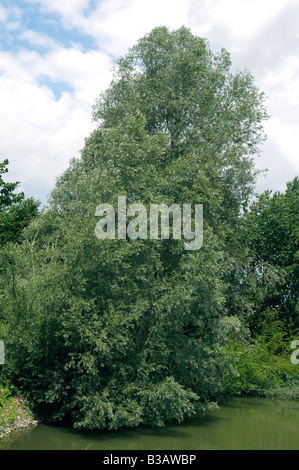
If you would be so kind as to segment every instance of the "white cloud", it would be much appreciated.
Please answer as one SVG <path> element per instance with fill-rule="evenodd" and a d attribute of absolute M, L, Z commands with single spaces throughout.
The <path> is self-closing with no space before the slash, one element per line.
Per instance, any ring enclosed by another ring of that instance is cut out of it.
<path fill-rule="evenodd" d="M 273 118 L 265 125 L 265 129 L 268 136 L 268 140 L 273 143 L 280 150 L 281 154 L 285 156 L 286 161 L 290 164 L 293 169 L 294 173 L 299 174 L 299 149 L 298 151 L 299 143 L 299 120 L 293 123 L 283 122 L 277 118 Z"/>
<path fill-rule="evenodd" d="M 91 107 L 100 91 L 107 86 L 111 78 L 109 70 L 111 63 L 108 57 L 98 52 L 85 53 L 76 48 L 66 49 L 57 47 L 43 56 L 34 51 L 23 50 L 16 54 L 0 52 L 0 100 L 1 104 L 0 117 L 0 136 L 2 156 L 9 159 L 9 180 L 20 180 L 24 188 L 30 188 L 30 194 L 34 194 L 37 198 L 42 197 L 52 189 L 55 179 L 67 166 L 70 159 L 78 154 L 93 126 L 91 119 Z M 38 82 L 42 75 L 58 82 L 67 82 L 74 90 L 62 92 L 61 97 L 56 99 L 51 88 Z M 45 192 L 41 197 L 40 191 Z"/>
<path fill-rule="evenodd" d="M 112 1 L 99 3 L 99 8 L 95 11 L 87 18 L 83 18 L 80 25 L 82 29 L 86 32 L 90 31 L 100 44 L 104 43 L 107 50 L 115 54 L 122 54 L 140 38 L 145 34 L 151 31 L 154 27 L 164 25 L 174 29 L 178 28 L 187 23 L 187 19 L 189 4 L 189 0 L 142 0 L 130 0 L 126 1 L 116 0 L 110 0 Z"/>
<path fill-rule="evenodd" d="M 21 23 L 18 21 L 11 21 L 6 23 L 6 27 L 8 31 L 15 31 L 21 28 Z"/>
<path fill-rule="evenodd" d="M 0 98 L 3 111 L 0 112 L 1 129 L 0 134 L 2 155 L 10 160 L 10 178 L 21 180 L 23 186 L 28 187 L 34 192 L 35 185 L 42 185 L 48 193 L 53 184 L 56 176 L 65 169 L 70 158 L 75 155 L 82 146 L 84 137 L 88 134 L 91 128 L 90 123 L 90 115 L 79 106 L 75 106 L 71 96 L 67 93 L 62 95 L 59 101 L 56 101 L 50 89 L 46 87 L 40 87 L 29 83 L 13 82 L 1 79 L 0 88 Z"/>
<path fill-rule="evenodd" d="M 56 13 L 60 15 L 64 18 L 68 20 L 74 21 L 79 15 L 81 15 L 84 10 L 88 6 L 89 2 L 88 0 L 50 0 L 52 1 L 46 0 L 27 0 L 28 3 L 37 4 L 40 8 L 42 13 Z"/>
<path fill-rule="evenodd" d="M 44 59 L 39 64 L 38 69 L 38 73 L 42 75 L 46 75 L 54 81 L 60 81 L 68 83 L 75 91 L 73 97 L 76 101 L 81 102 L 81 106 L 90 106 L 102 89 L 107 87 L 111 78 L 111 73 L 112 61 L 107 55 L 96 51 L 84 52 L 75 46 L 68 49 L 60 48 L 52 51 L 46 55 Z"/>
<path fill-rule="evenodd" d="M 0 22 L 5 22 L 7 20 L 8 14 L 7 10 L 2 6 L 0 4 Z"/>
<path fill-rule="evenodd" d="M 9 6 L 8 8 L 4 8 L 1 4 L 0 6 L 0 23 L 4 23 L 5 28 L 9 31 L 14 31 L 20 28 L 21 23 L 20 21 L 22 16 L 22 12 L 23 12 L 21 8 L 10 5 Z"/>
<path fill-rule="evenodd" d="M 276 165 L 280 170 L 283 175 L 288 167 L 288 179 L 291 179 L 295 174 L 299 174 L 299 151 L 298 153 L 299 142 L 299 60 L 297 56 L 290 54 L 282 58 L 277 64 L 273 64 L 273 68 L 268 71 L 261 80 L 261 86 L 266 91 L 268 98 L 268 105 L 269 113 L 271 117 L 265 125 L 265 130 L 268 137 L 269 145 L 265 147 L 270 159 L 270 154 L 274 152 L 282 157 L 279 162 L 272 156 L 270 169 L 272 172 Z"/>
<path fill-rule="evenodd" d="M 268 91 L 270 99 L 271 107 L 274 112 L 286 113 L 285 118 L 290 118 L 290 108 L 293 108 L 296 114 L 297 118 L 299 118 L 298 108 L 299 102 L 299 57 L 294 55 L 288 55 L 276 67 L 266 73 L 263 79 L 262 84 Z"/>
<path fill-rule="evenodd" d="M 69 29 L 76 28 L 82 32 L 93 37 L 97 42 L 100 48 L 104 48 L 111 54 L 119 55 L 125 53 L 129 47 L 133 45 L 140 37 L 149 32 L 156 26 L 165 25 L 174 29 L 184 25 L 187 21 L 188 16 L 189 0 L 113 0 L 98 2 L 97 7 L 89 11 L 88 6 L 90 2 L 83 0 L 53 0 L 50 2 L 47 0 L 28 0 L 32 3 L 38 4 L 44 12 L 58 13 L 65 28 Z"/>
<path fill-rule="evenodd" d="M 46 35 L 36 31 L 32 30 L 25 30 L 20 33 L 19 38 L 20 40 L 25 41 L 26 41 L 30 44 L 36 46 L 40 46 L 47 49 L 53 48 L 57 47 L 57 43 L 50 37 Z"/>
<path fill-rule="evenodd" d="M 198 35 L 205 32 L 209 33 L 213 30 L 220 30 L 226 41 L 230 51 L 238 51 L 244 47 L 248 47 L 251 41 L 256 39 L 259 34 L 282 13 L 282 11 L 294 2 L 294 0 L 192 0 L 191 7 L 190 23 Z"/>

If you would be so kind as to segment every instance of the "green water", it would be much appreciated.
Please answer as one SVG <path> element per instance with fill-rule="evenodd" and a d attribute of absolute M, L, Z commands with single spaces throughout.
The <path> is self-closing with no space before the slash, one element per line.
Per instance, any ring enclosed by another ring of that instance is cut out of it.
<path fill-rule="evenodd" d="M 0 445 L 1 450 L 97 450 L 215 450 L 299 450 L 299 401 L 282 401 L 251 398 L 236 399 L 203 417 L 197 417 L 183 424 L 168 426 L 162 429 L 154 429 L 143 428 L 110 432 L 83 432 L 62 427 L 55 427 L 40 425 L 35 428 L 15 433 L 1 440 Z"/>

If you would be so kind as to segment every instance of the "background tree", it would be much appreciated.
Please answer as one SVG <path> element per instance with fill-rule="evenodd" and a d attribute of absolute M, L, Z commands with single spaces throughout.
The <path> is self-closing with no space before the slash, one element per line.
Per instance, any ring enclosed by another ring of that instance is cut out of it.
<path fill-rule="evenodd" d="M 299 253 L 298 249 L 299 243 L 299 180 L 296 176 L 292 181 L 288 182 L 285 192 L 275 192 L 267 191 L 258 196 L 257 200 L 251 205 L 250 210 L 246 215 L 244 222 L 244 244 L 247 248 L 252 261 L 251 265 L 256 274 L 257 281 L 257 289 L 255 295 L 255 306 L 256 312 L 251 321 L 253 331 L 258 332 L 264 319 L 263 312 L 275 311 L 277 318 L 283 322 L 286 329 L 291 330 L 299 327 Z"/>
<path fill-rule="evenodd" d="M 2 175 L 8 172 L 8 161 L 6 158 L 0 165 L 0 246 L 2 246 L 8 242 L 14 242 L 19 241 L 22 230 L 27 226 L 28 226 L 31 220 L 38 215 L 39 202 L 34 200 L 33 198 L 25 198 L 24 192 L 14 193 L 18 186 L 19 182 L 12 183 L 4 181 Z"/>

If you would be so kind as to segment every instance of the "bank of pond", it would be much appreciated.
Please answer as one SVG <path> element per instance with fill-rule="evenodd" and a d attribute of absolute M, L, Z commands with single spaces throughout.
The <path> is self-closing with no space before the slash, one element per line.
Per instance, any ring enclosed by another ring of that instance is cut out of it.
<path fill-rule="evenodd" d="M 20 431 L 14 431 L 7 436 L 0 440 L 0 450 L 147 450 L 299 450 L 299 400 L 282 400 L 251 397 L 245 398 L 233 398 L 225 404 L 203 416 L 199 416 L 188 420 L 182 424 L 175 424 L 156 429 L 148 428 L 127 429 L 118 431 L 94 432 L 81 431 L 61 426 L 50 426 L 42 424 Z"/>

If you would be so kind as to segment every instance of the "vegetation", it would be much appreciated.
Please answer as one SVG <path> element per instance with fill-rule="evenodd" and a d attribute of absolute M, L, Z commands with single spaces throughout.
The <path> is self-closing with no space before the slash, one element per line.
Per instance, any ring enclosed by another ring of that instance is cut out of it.
<path fill-rule="evenodd" d="M 27 427 L 36 425 L 37 423 L 34 419 L 33 415 L 31 411 L 28 406 L 27 400 L 20 396 L 17 395 L 16 396 L 12 386 L 6 382 L 1 381 L 0 392 L 0 439 L 13 431 L 22 429 Z"/>
<path fill-rule="evenodd" d="M 297 367 L 290 362 L 289 341 L 298 333 L 298 178 L 290 182 L 285 193 L 263 194 L 251 205 L 256 175 L 254 159 L 264 138 L 262 124 L 267 115 L 264 105 L 264 95 L 258 90 L 250 73 L 245 71 L 232 74 L 228 51 L 213 54 L 206 40 L 196 37 L 185 27 L 171 33 L 161 26 L 142 38 L 117 64 L 112 84 L 95 103 L 93 115 L 99 126 L 86 140 L 80 159 L 73 159 L 68 169 L 59 179 L 51 195 L 49 209 L 29 223 L 15 243 L 4 243 L 0 253 L 0 307 L 1 333 L 7 349 L 6 378 L 31 399 L 43 421 L 54 422 L 66 419 L 78 428 L 114 429 L 140 425 L 161 426 L 171 420 L 181 421 L 193 414 L 211 409 L 223 397 L 239 393 L 260 393 L 270 395 L 286 386 L 296 394 Z M 118 196 L 126 196 L 128 205 L 137 204 L 204 204 L 204 242 L 201 250 L 185 251 L 183 239 L 147 240 L 136 238 L 98 240 L 95 234 L 97 205 L 107 203 L 117 209 Z"/>
<path fill-rule="evenodd" d="M 0 165 L 0 247 L 9 242 L 16 242 L 21 238 L 22 230 L 30 224 L 31 220 L 38 215 L 39 202 L 34 200 L 33 198 L 25 198 L 24 192 L 14 193 L 20 182 L 10 183 L 4 181 L 2 175 L 8 172 L 8 161 L 6 158 Z"/>
<path fill-rule="evenodd" d="M 9 385 L 1 385 L 0 394 L 0 404 L 1 408 L 0 421 L 0 436 L 4 430 L 15 421 L 18 413 L 17 407 L 12 395 Z"/>
<path fill-rule="evenodd" d="M 6 158 L 0 165 L 0 248 L 6 246 L 7 247 L 16 243 L 22 243 L 22 232 L 38 214 L 39 202 L 31 198 L 26 198 L 23 192 L 16 193 L 19 182 L 12 183 L 4 181 L 3 175 L 8 172 L 8 161 Z M 26 401 L 22 398 L 16 396 L 17 392 L 13 386 L 5 379 L 5 372 L 1 370 L 0 379 L 0 437 L 4 436 L 6 432 L 12 429 L 22 427 L 25 423 L 31 424 L 33 419 L 31 414 L 25 405 Z M 5 312 L 1 307 L 0 316 L 0 341 L 6 336 L 8 329 L 7 322 L 5 316 Z M 5 264 L 0 263 L 0 277 L 5 275 Z M 3 301 L 4 295 L 0 288 L 0 300 L 1 306 Z M 1 365 L 1 369 L 5 367 Z"/>

